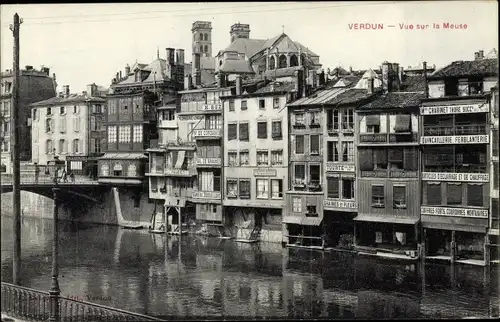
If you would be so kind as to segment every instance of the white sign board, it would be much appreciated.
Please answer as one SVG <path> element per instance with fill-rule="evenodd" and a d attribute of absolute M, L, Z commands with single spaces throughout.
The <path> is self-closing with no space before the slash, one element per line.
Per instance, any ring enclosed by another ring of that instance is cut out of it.
<path fill-rule="evenodd" d="M 195 130 L 193 131 L 193 135 L 196 137 L 217 137 L 221 135 L 220 133 L 221 133 L 219 129 L 211 129 L 207 130 Z"/>
<path fill-rule="evenodd" d="M 192 198 L 201 199 L 219 199 L 221 198 L 221 194 L 220 192 L 210 191 L 193 191 L 192 194 Z"/>
<path fill-rule="evenodd" d="M 355 172 L 355 165 L 351 163 L 347 164 L 348 163 L 344 164 L 340 163 L 340 164 L 328 162 L 326 166 L 326 171 L 329 172 Z"/>
<path fill-rule="evenodd" d="M 327 208 L 342 208 L 353 209 L 357 209 L 357 205 L 356 202 L 352 201 L 345 201 L 331 200 L 325 199 L 324 202 L 324 207 Z"/>
<path fill-rule="evenodd" d="M 449 173 L 427 172 L 422 172 L 422 180 L 427 181 L 453 181 L 476 182 L 489 182 L 489 174 L 485 173 Z"/>
<path fill-rule="evenodd" d="M 489 103 L 483 103 L 481 104 L 454 105 L 440 106 L 425 106 L 420 109 L 422 115 L 429 115 L 450 114 L 454 114 L 477 113 L 485 113 L 489 112 Z"/>
<path fill-rule="evenodd" d="M 222 104 L 204 104 L 202 110 L 204 111 L 221 110 L 222 108 Z"/>
<path fill-rule="evenodd" d="M 196 162 L 199 165 L 213 165 L 220 166 L 221 164 L 221 158 L 198 158 Z"/>
<path fill-rule="evenodd" d="M 461 136 L 425 136 L 421 137 L 420 143 L 423 144 L 481 144 L 489 144 L 489 135 L 463 135 Z"/>
<path fill-rule="evenodd" d="M 480 209 L 457 208 L 435 207 L 426 207 L 422 206 L 421 209 L 421 214 L 425 215 L 442 216 L 462 217 L 475 218 L 488 218 L 488 210 Z"/>
<path fill-rule="evenodd" d="M 166 169 L 164 170 L 165 175 L 178 176 L 191 176 L 192 174 L 190 170 L 174 169 Z"/>

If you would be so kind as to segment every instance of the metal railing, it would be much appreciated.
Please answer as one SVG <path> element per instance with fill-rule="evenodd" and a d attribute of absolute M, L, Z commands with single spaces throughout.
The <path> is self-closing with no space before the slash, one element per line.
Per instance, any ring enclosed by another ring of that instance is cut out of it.
<path fill-rule="evenodd" d="M 37 179 L 34 173 L 25 173 L 21 172 L 20 181 L 20 185 L 51 185 L 55 184 L 53 175 L 40 174 Z M 85 185 L 94 184 L 98 185 L 98 181 L 87 176 L 83 175 L 76 175 L 72 178 L 68 175 L 65 182 L 61 176 L 57 180 L 57 185 L 64 185 L 87 184 Z M 1 185 L 12 185 L 13 181 L 13 176 L 10 174 L 0 174 L 0 181 Z"/>
<path fill-rule="evenodd" d="M 16 318 L 26 319 L 32 321 L 47 321 L 50 316 L 50 297 L 49 293 L 7 283 L 1 282 L 1 296 L 2 312 Z M 59 313 L 60 321 L 161 321 L 161 319 L 93 303 L 71 299 L 63 297 L 59 297 Z"/>

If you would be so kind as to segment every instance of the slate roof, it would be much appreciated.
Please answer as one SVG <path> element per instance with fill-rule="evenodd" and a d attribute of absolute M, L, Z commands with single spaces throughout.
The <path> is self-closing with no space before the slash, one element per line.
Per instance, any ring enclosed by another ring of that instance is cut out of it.
<path fill-rule="evenodd" d="M 321 105 L 329 103 L 333 99 L 346 90 L 343 88 L 332 88 L 328 89 L 321 90 L 309 96 L 301 98 L 287 105 L 292 107 L 308 105 Z"/>
<path fill-rule="evenodd" d="M 266 43 L 266 40 L 262 39 L 237 38 L 224 50 L 221 52 L 230 51 L 235 51 L 239 53 L 244 53 L 247 57 L 251 57 L 262 49 L 264 44 Z"/>
<path fill-rule="evenodd" d="M 228 73 L 254 73 L 254 71 L 246 60 L 240 59 L 228 59 L 224 61 L 224 63 L 220 66 L 219 71 L 220 71 Z"/>
<path fill-rule="evenodd" d="M 107 101 L 103 98 L 97 97 L 91 97 L 81 94 L 71 94 L 67 97 L 58 97 L 58 96 L 41 101 L 30 104 L 30 107 L 43 106 L 48 106 L 61 105 L 69 103 L 82 103 L 91 101 L 92 102 L 97 102 L 104 103 Z"/>
<path fill-rule="evenodd" d="M 213 73 L 210 71 L 203 69 L 201 69 L 201 80 L 202 86 L 209 86 L 215 83 L 216 83 L 216 79 Z M 188 69 L 185 65 L 184 72 L 184 77 L 191 75 L 192 77 L 192 70 L 189 64 L 189 68 Z"/>
<path fill-rule="evenodd" d="M 414 107 L 418 107 L 420 104 L 422 99 L 425 98 L 424 93 L 420 92 L 393 92 L 383 93 L 379 92 L 377 98 L 359 107 L 359 110 L 369 110 L 392 109 L 397 109 Z"/>
<path fill-rule="evenodd" d="M 353 88 L 349 88 L 333 98 L 326 102 L 325 104 L 332 105 L 342 105 L 353 104 L 368 98 L 374 95 L 375 94 L 368 94 L 368 91 L 365 89 Z"/>
<path fill-rule="evenodd" d="M 479 59 L 481 60 L 467 61 L 456 61 L 436 71 L 427 78 L 432 79 L 436 79 L 445 77 L 488 76 L 498 76 L 498 59 Z"/>
<path fill-rule="evenodd" d="M 407 75 L 403 76 L 403 82 L 401 83 L 401 87 L 400 91 L 411 92 L 424 92 L 425 88 L 425 79 L 423 75 L 413 76 L 412 76 Z"/>

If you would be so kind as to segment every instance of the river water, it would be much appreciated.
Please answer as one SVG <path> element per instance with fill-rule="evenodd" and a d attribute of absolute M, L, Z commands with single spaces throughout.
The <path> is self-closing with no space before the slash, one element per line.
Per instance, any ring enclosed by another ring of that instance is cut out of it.
<path fill-rule="evenodd" d="M 60 284 L 62 295 L 163 318 L 237 318 L 242 319 L 265 318 L 323 318 L 338 319 L 361 318 L 430 318 L 499 317 L 498 269 L 455 265 L 435 264 L 415 265 L 344 253 L 289 249 L 270 243 L 244 244 L 229 240 L 191 236 L 173 236 L 153 235 L 145 231 L 132 231 L 113 226 L 60 222 Z M 21 285 L 42 290 L 50 289 L 52 231 L 51 220 L 22 218 L 22 278 Z M 2 281 L 12 282 L 12 217 L 1 216 Z"/>

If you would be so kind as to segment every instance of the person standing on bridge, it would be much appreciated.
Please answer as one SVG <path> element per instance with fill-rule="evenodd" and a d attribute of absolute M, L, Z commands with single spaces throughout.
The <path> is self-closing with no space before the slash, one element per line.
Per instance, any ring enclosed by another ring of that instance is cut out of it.
<path fill-rule="evenodd" d="M 68 182 L 66 169 L 64 168 L 63 167 L 62 176 L 63 182 Z"/>
<path fill-rule="evenodd" d="M 34 163 L 35 169 L 35 184 L 38 184 L 38 180 L 40 171 L 40 169 L 37 163 Z"/>

